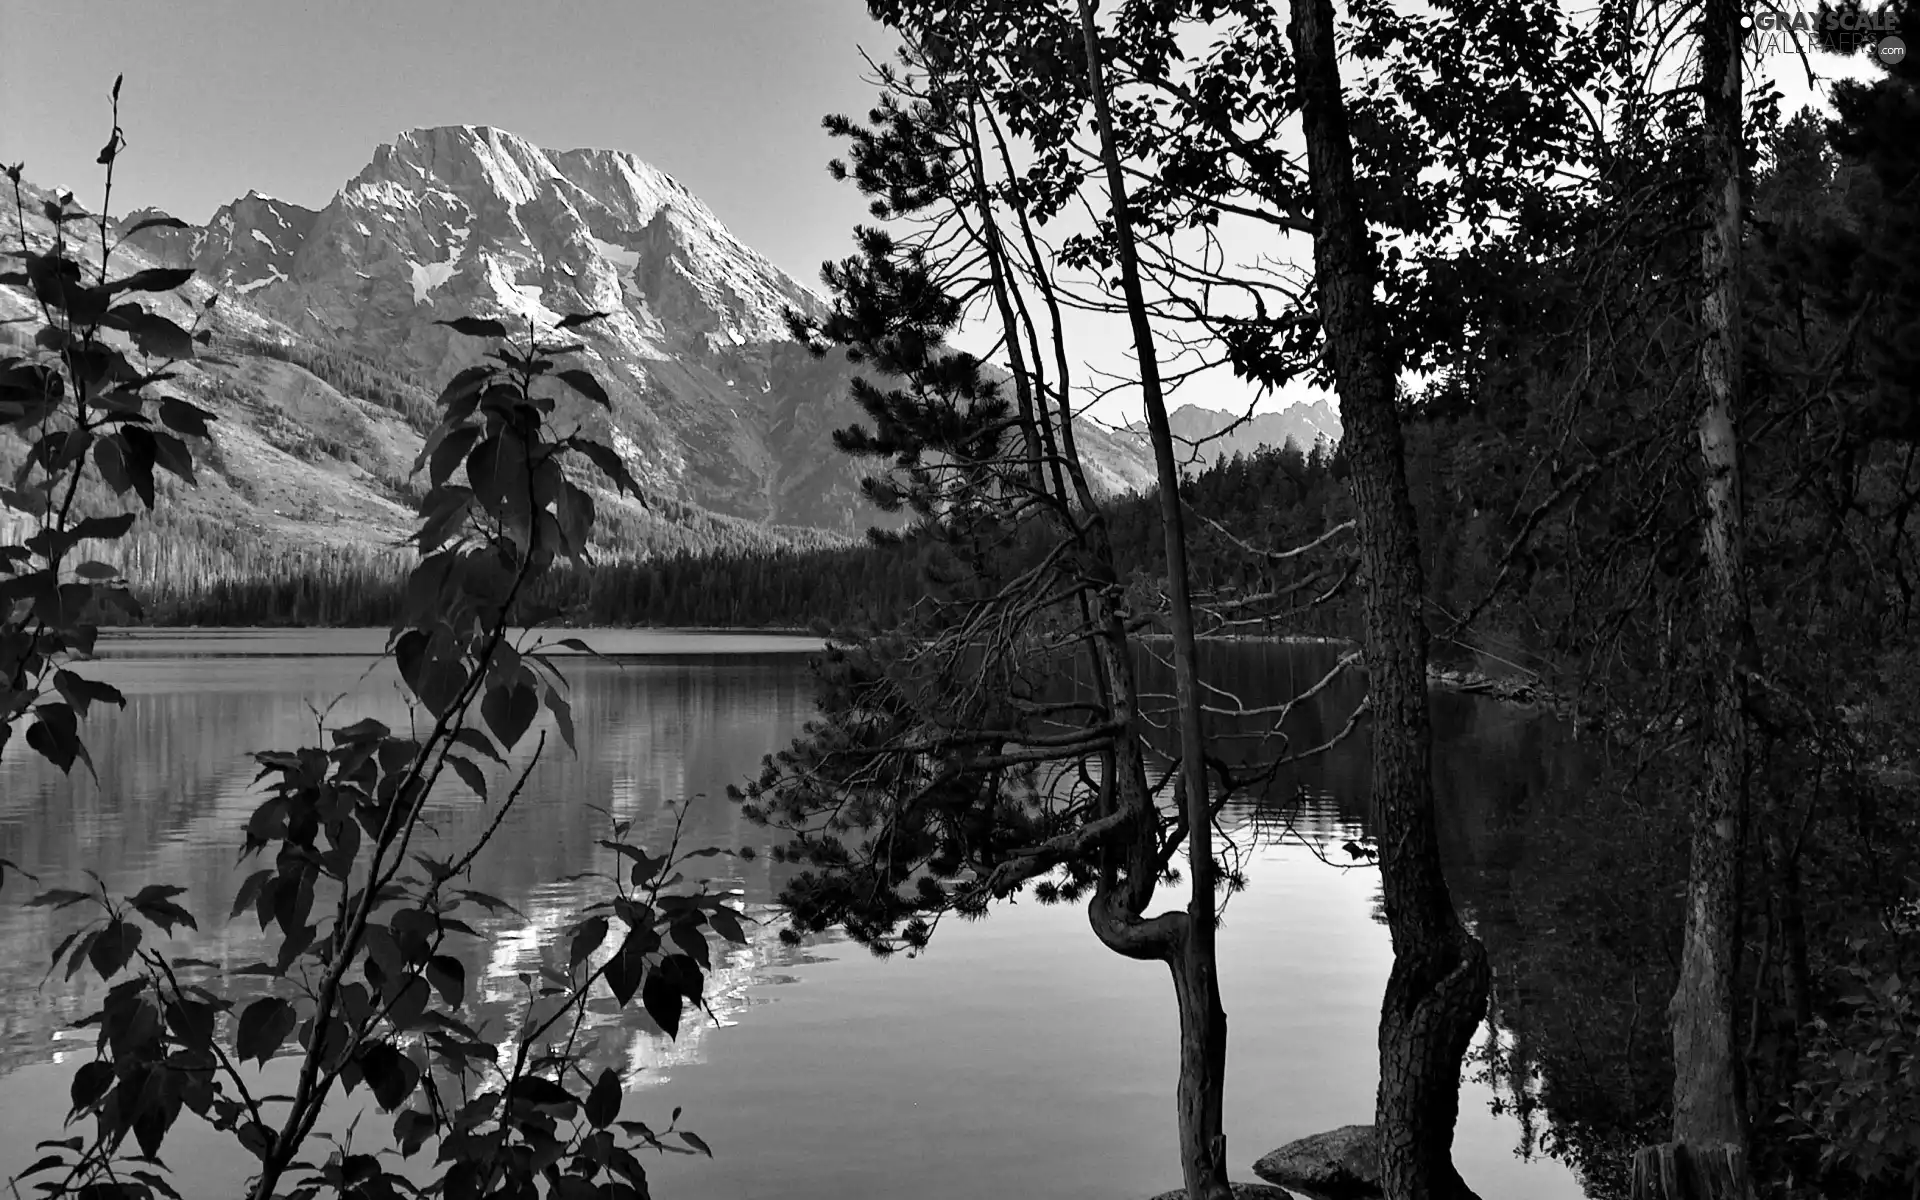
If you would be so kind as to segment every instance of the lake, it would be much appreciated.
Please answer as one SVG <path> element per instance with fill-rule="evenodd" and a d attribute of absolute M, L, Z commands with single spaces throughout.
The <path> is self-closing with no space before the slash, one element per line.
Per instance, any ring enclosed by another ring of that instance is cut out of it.
<path fill-rule="evenodd" d="M 636 1009 L 594 1025 L 593 1059 L 627 1072 L 627 1116 L 663 1127 L 675 1106 L 716 1157 L 645 1159 L 662 1200 L 1041 1197 L 1134 1200 L 1179 1185 L 1173 1133 L 1176 1017 L 1166 969 L 1120 958 L 1097 944 L 1080 909 L 1025 901 L 972 924 L 945 923 L 924 956 L 883 961 L 833 938 L 785 947 L 769 919 L 717 962 L 708 990 L 718 1021 L 691 1018 L 671 1042 Z M 70 1074 L 91 1052 L 91 1033 L 65 1027 L 104 992 L 100 981 L 41 981 L 51 949 L 82 918 L 22 906 L 36 888 L 82 885 L 89 866 L 118 894 L 151 882 L 180 883 L 202 932 L 180 931 L 172 949 L 238 967 L 259 957 L 266 943 L 250 916 L 223 921 L 246 866 L 236 862 L 241 826 L 254 805 L 252 750 L 306 745 L 321 711 L 337 726 L 371 715 L 401 729 L 409 718 L 390 667 L 373 663 L 385 631 L 189 631 L 104 635 L 89 673 L 122 688 L 126 711 L 100 710 L 84 726 L 99 776 L 63 778 L 15 740 L 0 763 L 0 853 L 41 878 L 7 882 L 0 919 L 0 1179 L 31 1163 L 36 1139 L 59 1136 Z M 475 866 L 474 883 L 520 909 L 480 923 L 488 941 L 466 954 L 483 1010 L 503 1004 L 579 908 L 591 884 L 558 881 L 608 864 L 604 808 L 651 841 L 672 827 L 668 804 L 691 798 L 686 830 L 693 844 L 766 847 L 767 834 L 742 820 L 724 791 L 795 736 L 813 709 L 804 637 L 586 630 L 580 636 L 619 662 L 568 659 L 579 755 L 547 752 L 502 832 Z M 1288 1140 L 1372 1117 L 1376 1012 L 1391 958 L 1374 874 L 1322 862 L 1362 829 L 1366 783 L 1364 739 L 1356 739 L 1231 817 L 1251 883 L 1229 901 L 1218 947 L 1230 1037 L 1226 1125 L 1234 1177 L 1251 1179 L 1251 1161 Z M 1531 718 L 1482 702 L 1440 697 L 1438 780 L 1449 856 L 1478 867 L 1503 855 L 1498 814 L 1532 801 L 1560 751 Z M 1454 1156 L 1484 1200 L 1558 1200 L 1582 1195 L 1577 1179 L 1559 1162 L 1519 1154 L 1533 1139 L 1469 1065 Z M 186 1117 L 167 1143 L 176 1185 L 190 1198 L 235 1195 L 251 1160 Z M 1242 698 L 1304 685 L 1317 659 L 1284 646 L 1210 648 Z M 450 844 L 472 838 L 491 810 L 454 788 L 431 807 L 438 834 Z M 763 857 L 718 868 L 760 916 L 782 879 Z M 1338 728 L 1325 712 L 1300 712 L 1295 722 Z"/>

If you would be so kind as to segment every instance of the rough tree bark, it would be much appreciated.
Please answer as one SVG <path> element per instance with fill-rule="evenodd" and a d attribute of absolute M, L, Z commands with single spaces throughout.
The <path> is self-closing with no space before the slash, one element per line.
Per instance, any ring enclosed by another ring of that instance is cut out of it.
<path fill-rule="evenodd" d="M 1746 814 L 1747 735 L 1744 679 L 1754 648 L 1744 580 L 1741 457 L 1736 422 L 1741 387 L 1739 286 L 1742 200 L 1743 105 L 1741 0 L 1705 0 L 1701 28 L 1702 93 L 1707 170 L 1702 292 L 1703 333 L 1697 430 L 1703 470 L 1707 697 L 1702 750 L 1707 775 L 1693 805 L 1685 927 L 1679 980 L 1668 1010 L 1675 1066 L 1672 1145 L 1642 1149 L 1635 1158 L 1635 1200 L 1748 1195 L 1743 1070 L 1735 1032 L 1735 986 L 1740 938 L 1739 869 Z"/>
<path fill-rule="evenodd" d="M 1379 1027 L 1380 1080 L 1375 1108 L 1383 1188 L 1392 1200 L 1456 1200 L 1473 1195 L 1451 1162 L 1462 1061 L 1486 1008 L 1491 976 L 1484 948 L 1459 920 L 1440 864 L 1431 781 L 1431 735 L 1426 676 L 1429 636 L 1422 613 L 1425 591 L 1392 375 L 1376 300 L 1373 257 L 1353 175 L 1353 159 L 1338 71 L 1331 0 L 1291 0 L 1293 42 L 1312 197 L 1316 297 L 1338 395 L 1360 546 L 1372 748 L 1374 830 L 1378 841 L 1384 903 L 1394 954 Z"/>
<path fill-rule="evenodd" d="M 1229 1200 L 1223 1115 L 1227 1027 L 1219 991 L 1216 955 L 1216 872 L 1211 843 L 1212 813 L 1206 773 L 1204 732 L 1178 470 L 1139 269 L 1124 178 L 1116 144 L 1092 0 L 1078 0 L 1090 91 L 1097 123 L 1122 282 L 1140 374 L 1143 401 L 1155 457 L 1167 568 L 1181 748 L 1179 794 L 1183 797 L 1189 854 L 1189 895 L 1186 926 L 1167 960 L 1174 978 L 1179 1016 L 1181 1047 L 1177 1100 L 1183 1176 L 1189 1200 Z"/>

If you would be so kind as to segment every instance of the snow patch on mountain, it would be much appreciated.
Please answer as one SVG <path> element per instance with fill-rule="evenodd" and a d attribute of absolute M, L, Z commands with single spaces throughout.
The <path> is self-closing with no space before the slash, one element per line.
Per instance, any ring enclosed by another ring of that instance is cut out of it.
<path fill-rule="evenodd" d="M 427 303 L 429 296 L 437 289 L 445 285 L 462 269 L 461 261 L 471 235 L 471 224 L 447 229 L 444 234 L 445 259 L 423 263 L 408 261 L 413 300 L 416 305 Z M 435 191 L 430 198 L 436 200 L 441 207 L 466 211 L 465 205 L 449 193 Z"/>
<path fill-rule="evenodd" d="M 562 317 L 542 303 L 544 286 L 517 283 L 498 260 L 489 259 L 486 264 L 488 284 L 499 307 L 519 318 L 548 326 L 556 325 Z"/>
<path fill-rule="evenodd" d="M 270 268 L 270 275 L 242 284 L 233 285 L 232 290 L 240 294 L 249 294 L 273 283 L 285 281 L 288 277 L 277 268 Z"/>
<path fill-rule="evenodd" d="M 421 205 L 419 197 L 395 181 L 388 180 L 358 182 L 349 189 L 350 199 L 361 204 L 384 205 L 396 208 L 417 208 Z"/>
<path fill-rule="evenodd" d="M 450 259 L 444 262 L 428 264 L 411 263 L 411 279 L 414 302 L 418 304 L 426 303 L 432 291 L 448 282 L 459 268 L 456 261 Z"/>
<path fill-rule="evenodd" d="M 593 236 L 590 240 L 601 255 L 623 271 L 631 272 L 638 264 L 640 257 L 639 252 Z"/>

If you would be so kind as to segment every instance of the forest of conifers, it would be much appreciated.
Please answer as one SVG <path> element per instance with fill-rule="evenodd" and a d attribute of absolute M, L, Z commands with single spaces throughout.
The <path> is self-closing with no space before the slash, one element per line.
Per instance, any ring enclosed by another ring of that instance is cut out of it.
<path fill-rule="evenodd" d="M 542 583 L 539 598 L 571 625 L 782 629 L 850 629 L 894 624 L 924 592 L 925 553 L 900 544 L 838 544 L 823 536 L 816 547 L 795 546 L 790 538 L 752 533 L 752 527 L 710 521 L 704 526 L 682 522 L 674 542 L 658 552 L 612 533 L 603 560 L 588 568 L 562 568 Z M 213 520 L 165 514 L 161 508 L 116 547 L 116 557 L 139 584 L 148 623 L 162 625 L 375 626 L 388 624 L 397 613 L 411 560 L 403 551 L 343 547 L 314 550 L 272 544 Z M 1269 522 L 1276 537 L 1314 523 L 1310 515 L 1340 504 L 1336 459 L 1325 450 L 1309 455 L 1292 446 L 1228 460 L 1195 475 L 1187 487 L 1196 510 L 1239 531 Z M 1156 520 L 1146 500 L 1123 497 L 1110 509 L 1128 564 L 1148 578 L 1160 572 Z M 1334 633 L 1340 622 L 1330 617 L 1295 632 Z M 694 544 L 705 529 L 715 545 Z"/>

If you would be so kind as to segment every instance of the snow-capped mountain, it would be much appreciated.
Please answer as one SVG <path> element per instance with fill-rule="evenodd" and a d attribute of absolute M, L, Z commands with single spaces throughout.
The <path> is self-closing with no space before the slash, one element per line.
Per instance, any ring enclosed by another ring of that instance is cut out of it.
<path fill-rule="evenodd" d="M 132 235 L 132 243 L 162 261 L 195 266 L 206 281 L 303 338 L 438 379 L 475 358 L 482 347 L 433 322 L 460 315 L 496 316 L 549 327 L 568 312 L 608 311 L 585 338 L 615 399 L 611 435 L 645 483 L 715 512 L 766 522 L 856 532 L 875 517 L 858 496 L 859 467 L 831 448 L 830 433 L 859 415 L 847 398 L 848 368 L 836 360 L 816 361 L 785 335 L 784 310 L 818 311 L 822 299 L 730 234 L 715 214 L 672 177 L 627 153 L 599 149 L 547 150 L 500 129 L 452 126 L 406 132 L 387 145 L 319 212 L 253 193 L 222 208 L 207 226 L 189 231 L 153 227 Z M 1116 491 L 1145 486 L 1151 475 L 1137 441 L 1089 430 L 1094 475 Z M 128 229 L 151 212 L 127 217 Z"/>
<path fill-rule="evenodd" d="M 563 311 L 598 310 L 616 314 L 606 326 L 627 349 L 654 359 L 690 349 L 784 340 L 783 308 L 813 308 L 819 299 L 730 234 L 709 209 L 671 177 L 626 153 L 603 150 L 546 151 L 510 133 L 485 127 L 459 126 L 413 130 L 376 149 L 372 161 L 319 213 L 253 192 L 221 209 L 203 230 L 143 230 L 134 243 L 177 260 L 184 245 L 209 280 L 251 298 L 250 302 L 314 335 L 388 335 L 383 346 L 428 361 L 450 335 L 430 325 L 434 317 L 481 308 L 551 322 Z"/>
<path fill-rule="evenodd" d="M 313 210 L 249 190 L 247 195 L 222 207 L 205 228 L 183 230 L 159 225 L 134 234 L 131 241 L 165 262 L 196 267 L 210 283 L 239 295 L 247 295 L 270 283 L 289 279 L 295 257 L 319 214 Z M 129 229 L 149 219 L 168 215 L 152 208 L 129 214 L 120 227 Z"/>

